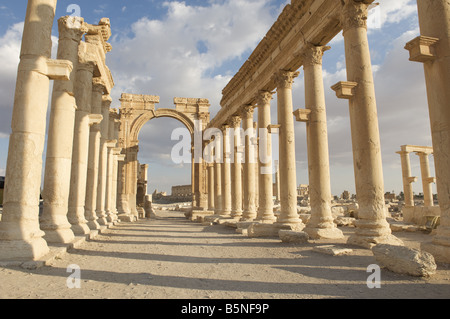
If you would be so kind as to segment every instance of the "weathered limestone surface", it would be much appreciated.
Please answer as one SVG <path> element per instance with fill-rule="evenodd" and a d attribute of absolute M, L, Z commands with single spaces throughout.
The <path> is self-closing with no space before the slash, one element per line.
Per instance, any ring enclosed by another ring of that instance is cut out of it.
<path fill-rule="evenodd" d="M 433 275 L 436 271 L 437 267 L 433 255 L 427 252 L 402 246 L 391 245 L 387 244 L 380 244 L 373 247 L 372 251 L 380 267 L 382 267 L 394 272 L 413 276 L 426 277 Z"/>
<path fill-rule="evenodd" d="M 279 237 L 282 241 L 284 243 L 307 243 L 309 239 L 309 235 L 305 232 L 293 230 L 280 230 L 279 233 Z"/>

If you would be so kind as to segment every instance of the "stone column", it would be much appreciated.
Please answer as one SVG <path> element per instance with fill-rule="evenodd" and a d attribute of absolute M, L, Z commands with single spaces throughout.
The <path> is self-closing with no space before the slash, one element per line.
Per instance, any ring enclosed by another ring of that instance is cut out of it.
<path fill-rule="evenodd" d="M 430 153 L 420 152 L 415 153 L 418 155 L 420 159 L 420 163 L 422 180 L 424 199 L 424 205 L 425 207 L 429 207 L 434 206 L 433 194 L 432 189 L 432 185 L 435 181 L 434 177 L 430 177 L 429 157 Z"/>
<path fill-rule="evenodd" d="M 104 120 L 100 123 L 100 143 L 99 156 L 98 179 L 98 184 L 96 202 L 96 213 L 98 218 L 97 222 L 101 225 L 107 225 L 108 221 L 105 207 L 106 203 L 107 172 L 108 168 L 108 152 L 109 130 L 109 112 L 112 101 L 111 97 L 106 95 L 102 97 L 101 112 Z"/>
<path fill-rule="evenodd" d="M 231 208 L 232 210 L 231 204 L 232 200 L 231 191 L 231 184 L 230 149 L 230 125 L 222 125 L 223 139 L 223 153 L 222 176 L 222 200 L 223 198 L 222 206 L 221 217 L 227 218 L 231 218 Z"/>
<path fill-rule="evenodd" d="M 40 219 L 40 225 L 45 234 L 44 239 L 50 243 L 69 243 L 73 241 L 75 236 L 67 217 L 70 186 L 70 180 L 74 134 L 75 114 L 77 108 L 74 93 L 74 88 L 76 80 L 78 61 L 78 48 L 83 35 L 87 30 L 84 26 L 81 19 L 67 16 L 58 19 L 59 38 L 57 58 L 71 61 L 74 67 L 69 81 L 55 81 L 52 95 L 50 119 L 49 123 L 44 186 L 42 196 L 44 200 L 43 214 Z"/>
<path fill-rule="evenodd" d="M 242 115 L 243 128 L 245 136 L 244 144 L 245 146 L 245 161 L 243 167 L 244 171 L 243 186 L 243 213 L 241 221 L 253 221 L 257 217 L 256 204 L 255 179 L 254 158 L 255 148 L 252 142 L 253 138 L 255 138 L 255 134 L 253 124 L 254 108 L 251 104 L 243 107 L 241 117 Z"/>
<path fill-rule="evenodd" d="M 352 87 L 350 94 L 346 97 L 349 101 L 351 129 L 354 163 L 356 192 L 359 206 L 359 211 L 355 234 L 349 238 L 348 243 L 369 248 L 379 243 L 403 244 L 400 240 L 391 234 L 390 226 L 386 220 L 387 212 L 384 199 L 384 185 L 376 100 L 367 31 L 368 6 L 372 1 L 363 2 L 352 0 L 344 0 L 341 19 L 345 44 L 345 48 L 348 82 L 343 85 L 348 84 Z M 340 92 L 338 87 L 334 86 L 335 91 Z"/>
<path fill-rule="evenodd" d="M 49 249 L 46 242 L 43 238 L 44 234 L 39 228 L 39 205 L 42 169 L 42 158 L 44 147 L 50 80 L 68 80 L 73 67 L 69 61 L 50 60 L 52 46 L 51 35 L 56 5 L 56 0 L 29 0 L 24 25 L 21 51 L 16 83 L 16 87 L 9 145 L 6 173 L 2 221 L 0 223 L 0 260 L 32 260 L 38 259 L 48 253 Z"/>
<path fill-rule="evenodd" d="M 296 229 L 303 229 L 304 225 L 299 217 L 297 210 L 297 193 L 296 170 L 295 147 L 295 136 L 293 112 L 292 91 L 292 87 L 294 80 L 299 74 L 299 72 L 295 72 L 280 70 L 274 77 L 277 86 L 278 116 L 278 124 L 280 125 L 279 134 L 279 153 L 280 181 L 281 207 L 278 223 L 283 224 L 290 224 Z"/>
<path fill-rule="evenodd" d="M 270 103 L 273 93 L 265 91 L 259 93 L 256 101 L 258 108 L 259 155 L 258 157 L 259 165 L 258 174 L 259 184 L 258 182 L 259 190 L 258 221 L 265 223 L 274 223 L 276 220 L 273 210 L 273 184 L 272 161 L 272 138 L 268 128 L 271 124 Z"/>
<path fill-rule="evenodd" d="M 215 150 L 215 155 L 214 172 L 215 170 L 214 181 L 215 189 L 214 193 L 215 197 L 214 199 L 215 207 L 214 212 L 216 213 L 213 215 L 220 215 L 222 211 L 223 198 L 222 197 L 222 170 L 221 168 L 223 159 L 222 158 L 222 140 L 217 134 L 214 143 L 216 143 L 214 150 Z"/>
<path fill-rule="evenodd" d="M 75 235 L 88 235 L 90 232 L 85 215 L 85 207 L 88 161 L 90 124 L 92 125 L 90 114 L 91 110 L 92 82 L 95 64 L 91 63 L 78 63 L 75 92 L 77 107 L 75 118 L 71 171 L 68 211 L 68 219 L 71 225 L 71 228 Z"/>
<path fill-rule="evenodd" d="M 137 192 L 138 170 L 138 166 L 139 164 L 138 159 L 139 145 L 134 145 L 136 146 L 130 147 L 127 151 L 127 165 L 128 167 L 127 182 L 129 185 L 128 192 L 129 190 L 128 197 L 128 201 L 130 209 L 130 213 L 133 217 L 135 221 L 139 219 L 139 212 L 137 211 L 136 198 Z"/>
<path fill-rule="evenodd" d="M 412 183 L 416 181 L 417 179 L 416 177 L 412 177 L 411 174 L 411 166 L 410 161 L 409 152 L 403 150 L 396 153 L 401 156 L 402 175 L 403 179 L 404 199 L 405 207 L 414 207 L 414 202 L 413 187 Z"/>
<path fill-rule="evenodd" d="M 331 192 L 329 158 L 327 121 L 325 97 L 322 70 L 322 58 L 324 53 L 330 47 L 316 46 L 309 44 L 302 53 L 303 61 L 305 89 L 305 106 L 309 113 L 307 124 L 307 145 L 309 180 L 309 188 L 311 211 L 311 217 L 304 230 L 313 239 L 327 238 L 331 239 L 336 238 L 343 238 L 343 232 L 336 227 L 331 211 L 331 204 L 332 196 Z"/>
<path fill-rule="evenodd" d="M 432 253 L 438 262 L 450 263 L 450 110 L 449 106 L 450 94 L 450 46 L 450 28 L 448 27 L 450 19 L 450 3 L 446 0 L 417 0 L 420 30 L 420 36 L 412 47 L 421 53 L 416 60 L 412 54 L 411 60 L 424 63 L 425 76 L 428 99 L 436 178 L 436 186 L 441 214 L 440 223 L 431 244 L 423 243 L 422 248 Z"/>
<path fill-rule="evenodd" d="M 210 163 L 212 164 L 208 164 L 208 210 L 213 212 L 215 207 L 215 203 L 214 200 L 215 196 L 214 191 L 214 164 Z"/>
<path fill-rule="evenodd" d="M 242 208 L 242 152 L 241 139 L 241 116 L 233 116 L 231 119 L 231 126 L 233 130 L 233 137 L 234 159 L 231 165 L 231 175 L 232 173 L 231 183 L 232 205 L 231 214 L 232 218 L 237 219 L 241 219 L 243 211 Z"/>
<path fill-rule="evenodd" d="M 251 142 L 252 143 L 254 148 L 253 155 L 254 155 L 253 160 L 253 165 L 255 172 L 255 207 L 257 212 L 258 212 L 259 204 L 259 142 L 258 127 L 258 123 L 254 121 L 253 125 L 254 131 L 254 136 Z M 257 214 L 257 218 L 258 220 L 258 216 Z"/>
<path fill-rule="evenodd" d="M 120 148 L 116 148 L 112 150 L 114 155 L 113 168 L 112 189 L 111 195 L 112 209 L 112 213 L 117 216 L 117 220 L 118 218 L 117 202 L 118 186 L 118 167 L 119 162 L 123 162 L 125 158 L 125 155 L 121 154 L 122 149 Z"/>
<path fill-rule="evenodd" d="M 105 208 L 107 217 L 107 222 L 110 223 L 116 221 L 118 218 L 116 212 L 117 212 L 114 208 L 115 204 L 113 200 L 113 191 L 114 193 L 113 185 L 114 163 L 116 160 L 115 152 L 116 146 L 116 142 L 111 139 L 108 143 L 108 153 L 107 174 L 106 197 Z"/>
<path fill-rule="evenodd" d="M 88 221 L 88 225 L 91 230 L 96 230 L 100 229 L 100 226 L 96 212 L 98 181 L 99 154 L 100 152 L 100 130 L 101 132 L 100 122 L 94 120 L 94 121 L 90 129 L 89 140 L 88 168 L 87 173 L 86 195 L 85 204 L 85 217 Z M 104 120 L 101 114 L 102 98 L 104 87 L 100 79 L 94 77 L 93 81 L 92 102 L 91 101 L 93 119 L 101 117 Z"/>
<path fill-rule="evenodd" d="M 276 170 L 275 175 L 275 191 L 276 203 L 279 204 L 281 199 L 280 188 L 280 182 L 279 165 L 279 161 L 275 161 L 275 166 Z"/>

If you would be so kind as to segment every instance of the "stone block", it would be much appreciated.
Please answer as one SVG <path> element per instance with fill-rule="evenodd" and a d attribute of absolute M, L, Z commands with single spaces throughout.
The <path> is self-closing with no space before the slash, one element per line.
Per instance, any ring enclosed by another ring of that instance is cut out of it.
<path fill-rule="evenodd" d="M 347 217 L 339 216 L 334 220 L 334 223 L 338 226 L 354 226 L 356 219 L 351 217 Z"/>
<path fill-rule="evenodd" d="M 307 243 L 309 239 L 309 235 L 305 232 L 301 231 L 285 230 L 281 230 L 280 229 L 278 234 L 283 243 Z"/>
<path fill-rule="evenodd" d="M 333 256 L 337 256 L 346 255 L 350 254 L 353 250 L 352 249 L 344 248 L 338 248 L 332 245 L 326 245 L 324 246 L 318 246 L 313 248 L 313 251 Z"/>
<path fill-rule="evenodd" d="M 378 244 L 371 249 L 380 267 L 385 268 L 393 272 L 418 277 L 428 277 L 436 273 L 437 266 L 434 257 L 430 253 L 406 247 L 386 244 Z"/>

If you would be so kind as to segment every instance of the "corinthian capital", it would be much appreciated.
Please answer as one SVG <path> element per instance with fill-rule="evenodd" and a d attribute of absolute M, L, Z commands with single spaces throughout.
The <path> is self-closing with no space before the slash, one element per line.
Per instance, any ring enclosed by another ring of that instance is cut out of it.
<path fill-rule="evenodd" d="M 254 114 L 254 106 L 252 105 L 245 105 L 241 110 L 241 115 L 243 119 L 246 119 L 253 118 Z"/>
<path fill-rule="evenodd" d="M 257 94 L 256 99 L 256 103 L 258 106 L 270 104 L 270 102 L 273 98 L 273 92 L 265 91 L 261 91 Z"/>
<path fill-rule="evenodd" d="M 232 116 L 230 120 L 231 127 L 235 128 L 235 129 L 240 127 L 241 126 L 241 122 L 242 120 L 240 116 Z"/>
<path fill-rule="evenodd" d="M 341 16 L 341 22 L 344 32 L 349 29 L 354 28 L 367 28 L 368 13 L 368 9 L 370 5 L 374 0 L 344 0 L 345 4 L 343 6 Z"/>
<path fill-rule="evenodd" d="M 299 76 L 300 72 L 295 72 L 283 70 L 278 71 L 274 76 L 274 80 L 276 84 L 277 88 L 293 89 L 292 88 L 292 86 L 294 82 L 294 79 Z"/>
<path fill-rule="evenodd" d="M 64 39 L 64 38 L 71 39 L 77 42 L 80 42 L 84 33 L 88 32 L 87 24 L 85 23 L 83 18 L 74 16 L 65 16 L 58 19 L 59 40 Z"/>
<path fill-rule="evenodd" d="M 322 65 L 323 58 L 324 52 L 330 49 L 332 47 L 326 46 L 316 46 L 310 43 L 308 43 L 305 47 L 301 53 L 301 54 L 303 61 L 303 65 L 306 66 Z"/>

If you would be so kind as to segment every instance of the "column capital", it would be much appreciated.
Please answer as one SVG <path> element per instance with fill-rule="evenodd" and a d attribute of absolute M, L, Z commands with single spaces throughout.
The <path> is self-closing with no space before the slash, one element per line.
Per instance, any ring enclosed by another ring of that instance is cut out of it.
<path fill-rule="evenodd" d="M 102 98 L 102 107 L 105 108 L 110 109 L 111 104 L 112 102 L 112 98 L 108 95 L 103 95 Z"/>
<path fill-rule="evenodd" d="M 105 92 L 106 86 L 104 82 L 101 78 L 97 77 L 94 77 L 92 83 L 92 87 L 93 91 L 99 93 L 103 94 Z"/>
<path fill-rule="evenodd" d="M 64 16 L 58 19 L 59 39 L 68 39 L 73 40 L 77 42 L 81 41 L 83 34 L 87 33 L 88 29 L 87 25 L 82 17 L 70 16 Z"/>
<path fill-rule="evenodd" d="M 253 118 L 254 114 L 254 106 L 252 105 L 246 105 L 242 107 L 241 111 L 241 115 L 243 119 L 248 119 Z"/>
<path fill-rule="evenodd" d="M 368 11 L 369 7 L 374 0 L 344 0 L 344 3 L 341 14 L 341 21 L 342 27 L 344 32 L 349 29 L 356 28 L 363 28 L 367 29 Z"/>
<path fill-rule="evenodd" d="M 303 66 L 307 66 L 322 65 L 323 57 L 324 53 L 332 48 L 329 46 L 317 46 L 309 42 L 301 52 L 300 54 L 302 58 L 303 62 Z"/>
<path fill-rule="evenodd" d="M 242 120 L 241 116 L 237 115 L 235 115 L 231 117 L 230 121 L 231 127 L 233 127 L 235 129 L 240 127 L 241 125 Z"/>
<path fill-rule="evenodd" d="M 275 92 L 267 91 L 259 91 L 257 95 L 256 96 L 256 104 L 259 106 L 270 104 L 270 102 L 273 98 L 273 94 L 275 94 Z"/>
<path fill-rule="evenodd" d="M 294 72 L 285 70 L 279 70 L 278 72 L 274 74 L 273 78 L 278 89 L 279 88 L 292 89 L 292 86 L 294 82 L 294 79 L 299 76 L 300 72 L 298 71 Z"/>

